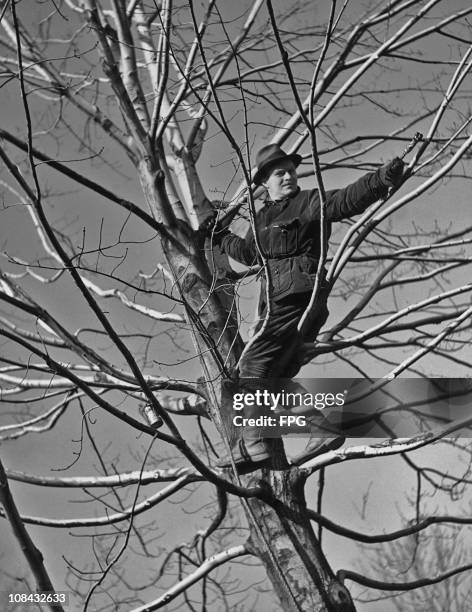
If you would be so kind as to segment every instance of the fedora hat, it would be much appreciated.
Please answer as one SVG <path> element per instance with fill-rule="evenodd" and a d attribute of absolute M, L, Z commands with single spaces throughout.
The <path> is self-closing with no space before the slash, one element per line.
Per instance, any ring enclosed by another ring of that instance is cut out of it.
<path fill-rule="evenodd" d="M 257 167 L 256 172 L 253 178 L 253 182 L 257 185 L 259 185 L 264 174 L 270 166 L 279 161 L 288 159 L 293 162 L 296 167 L 301 163 L 302 157 L 297 154 L 287 154 L 276 144 L 270 144 L 261 148 L 256 155 L 256 165 Z"/>

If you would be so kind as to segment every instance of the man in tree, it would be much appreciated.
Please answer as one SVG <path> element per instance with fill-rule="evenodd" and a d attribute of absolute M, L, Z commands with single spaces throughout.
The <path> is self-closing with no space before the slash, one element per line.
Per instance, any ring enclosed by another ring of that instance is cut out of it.
<path fill-rule="evenodd" d="M 303 339 L 296 328 L 309 303 L 315 282 L 321 250 L 321 203 L 318 189 L 304 190 L 299 189 L 296 169 L 303 159 L 297 154 L 287 155 L 278 145 L 272 144 L 261 148 L 256 157 L 257 169 L 253 180 L 256 185 L 265 187 L 267 193 L 263 208 L 258 212 L 254 221 L 255 233 L 251 229 L 243 239 L 226 229 L 214 234 L 215 241 L 224 252 L 237 261 L 249 266 L 265 261 L 269 286 L 263 274 L 259 310 L 261 316 L 256 334 L 248 343 L 239 362 L 239 377 L 244 380 L 244 388 L 257 390 L 261 385 L 261 379 L 293 378 L 301 368 L 300 351 L 302 342 L 314 340 L 328 316 L 326 288 L 323 281 L 324 269 L 321 274 L 321 290 L 316 308 L 316 318 L 308 334 Z M 347 187 L 327 192 L 325 205 L 326 239 L 330 238 L 331 222 L 343 220 L 362 213 L 372 204 L 387 194 L 389 188 L 400 184 L 404 165 L 402 159 L 396 158 L 375 172 L 368 173 Z M 270 458 L 266 440 L 259 437 L 256 429 L 242 429 L 242 433 L 232 458 L 240 471 L 255 469 Z M 293 462 L 309 459 L 328 450 L 337 448 L 344 443 L 344 436 L 319 437 L 333 429 L 319 412 L 308 420 L 312 435 L 306 448 Z M 230 460 L 221 460 L 219 467 L 231 466 Z"/>

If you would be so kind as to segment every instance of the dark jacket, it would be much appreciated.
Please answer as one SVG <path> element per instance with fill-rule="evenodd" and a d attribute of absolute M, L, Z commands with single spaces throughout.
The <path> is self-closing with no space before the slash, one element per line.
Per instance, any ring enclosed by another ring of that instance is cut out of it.
<path fill-rule="evenodd" d="M 273 202 L 267 197 L 264 207 L 256 214 L 255 225 L 263 255 L 267 258 L 271 282 L 270 296 L 278 300 L 288 295 L 312 292 L 314 284 L 320 252 L 320 201 L 318 190 L 314 190 L 299 190 L 295 195 L 280 202 Z M 377 172 L 367 174 L 343 189 L 334 190 L 326 192 L 326 208 L 327 236 L 331 235 L 331 222 L 339 221 L 361 213 L 379 199 L 387 194 L 388 186 L 381 180 L 381 172 Z M 258 255 L 252 230 L 250 230 L 244 239 L 226 230 L 220 240 L 221 250 L 237 261 L 250 266 L 261 262 Z"/>

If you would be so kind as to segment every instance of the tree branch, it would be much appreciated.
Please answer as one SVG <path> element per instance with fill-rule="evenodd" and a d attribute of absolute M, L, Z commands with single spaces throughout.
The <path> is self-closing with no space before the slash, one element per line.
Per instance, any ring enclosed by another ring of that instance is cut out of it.
<path fill-rule="evenodd" d="M 43 557 L 40 551 L 36 548 L 25 527 L 24 522 L 18 511 L 8 484 L 8 479 L 3 464 L 0 459 L 0 502 L 4 509 L 1 514 L 8 519 L 12 528 L 14 534 L 22 550 L 30 568 L 35 578 L 39 591 L 54 593 L 55 590 L 48 573 L 43 562 Z M 56 612 L 64 612 L 63 607 L 58 603 L 49 605 L 50 609 Z"/>
<path fill-rule="evenodd" d="M 226 550 L 211 556 L 204 561 L 197 570 L 176 584 L 163 595 L 156 599 L 142 606 L 133 609 L 131 612 L 150 612 L 162 608 L 179 595 L 184 592 L 191 586 L 203 578 L 216 568 L 235 558 L 250 554 L 244 545 L 238 545 Z"/>

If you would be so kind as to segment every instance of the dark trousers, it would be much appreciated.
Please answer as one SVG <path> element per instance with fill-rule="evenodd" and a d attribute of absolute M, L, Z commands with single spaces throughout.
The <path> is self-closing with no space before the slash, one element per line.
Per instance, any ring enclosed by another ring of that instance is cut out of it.
<path fill-rule="evenodd" d="M 309 333 L 302 338 L 297 329 L 298 324 L 310 300 L 311 293 L 290 295 L 272 302 L 269 317 L 262 333 L 250 345 L 239 364 L 239 374 L 244 389 L 251 392 L 261 389 L 268 389 L 277 392 L 282 379 L 288 379 L 295 377 L 303 365 L 301 347 L 303 343 L 313 341 L 328 317 L 325 294 L 320 298 L 316 308 L 316 317 Z M 248 427 L 240 433 L 247 443 L 252 440 L 257 442 L 265 438 L 267 434 L 266 430 L 256 427 Z M 245 406 L 244 417 L 255 418 L 267 412 L 252 406 Z M 263 325 L 266 311 L 263 306 L 260 320 L 255 333 L 257 334 Z M 321 414 L 312 417 L 316 422 L 316 426 L 325 421 Z M 314 424 L 309 420 L 306 433 L 311 434 Z M 286 380 L 283 383 L 284 389 L 288 389 Z M 284 435 L 279 427 L 277 433 Z M 298 387 L 294 392 L 301 392 Z M 327 430 L 322 429 L 325 436 Z M 290 427 L 286 433 L 291 433 Z M 305 433 L 300 429 L 298 433 Z"/>
<path fill-rule="evenodd" d="M 317 316 L 312 328 L 312 332 L 302 338 L 297 330 L 297 326 L 309 302 L 311 294 L 305 293 L 286 296 L 281 299 L 272 301 L 268 320 L 263 332 L 255 341 L 251 343 L 240 362 L 239 371 L 240 378 L 272 378 L 277 377 L 290 378 L 295 377 L 302 365 L 300 358 L 300 349 L 303 342 L 313 341 L 327 318 L 328 314 L 325 298 L 321 298 L 317 307 Z M 266 310 L 263 306 L 260 321 L 256 330 L 257 335 L 263 324 Z"/>

